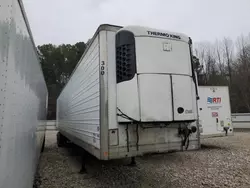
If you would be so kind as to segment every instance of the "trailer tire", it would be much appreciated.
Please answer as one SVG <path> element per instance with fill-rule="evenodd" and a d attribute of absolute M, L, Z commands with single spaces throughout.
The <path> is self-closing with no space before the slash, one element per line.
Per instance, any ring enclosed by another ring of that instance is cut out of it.
<path fill-rule="evenodd" d="M 66 144 L 66 139 L 59 131 L 57 134 L 57 146 L 60 147 L 64 147 Z"/>
<path fill-rule="evenodd" d="M 41 152 L 42 154 L 44 152 L 45 144 L 45 137 L 44 137 L 42 145 Z"/>

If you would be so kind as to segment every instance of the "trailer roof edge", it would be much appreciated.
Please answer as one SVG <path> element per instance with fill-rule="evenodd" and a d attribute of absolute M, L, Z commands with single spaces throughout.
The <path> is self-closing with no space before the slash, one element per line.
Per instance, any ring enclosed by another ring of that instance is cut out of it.
<path fill-rule="evenodd" d="M 97 29 L 91 39 L 90 42 L 86 48 L 84 52 L 78 62 L 71 74 L 66 84 L 65 84 L 57 98 L 58 99 L 68 83 L 68 82 L 71 78 L 81 62 L 81 61 L 85 56 L 93 42 L 97 35 L 102 31 L 111 31 L 116 32 L 117 30 L 122 28 L 122 26 L 113 25 L 109 24 L 101 24 Z M 86 42 L 85 44 L 87 44 Z"/>

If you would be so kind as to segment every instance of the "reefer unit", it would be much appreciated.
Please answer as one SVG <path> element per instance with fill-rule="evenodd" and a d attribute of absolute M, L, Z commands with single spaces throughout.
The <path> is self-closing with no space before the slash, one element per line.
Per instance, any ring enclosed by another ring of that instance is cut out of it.
<path fill-rule="evenodd" d="M 0 188 L 33 188 L 33 181 L 41 150 L 44 145 L 45 139 L 45 124 L 47 109 L 47 89 L 37 53 L 26 16 L 23 7 L 21 0 L 1 0 L 0 3 Z"/>
<path fill-rule="evenodd" d="M 231 111 L 229 94 L 228 87 L 226 86 L 199 86 L 199 95 L 200 99 L 198 103 L 199 109 L 199 118 L 201 129 L 200 127 L 201 136 L 204 137 L 208 137 L 221 136 L 232 135 L 233 133 L 233 128 L 231 120 Z"/>
<path fill-rule="evenodd" d="M 135 26 L 122 27 L 109 25 L 101 25 L 95 33 L 89 46 L 86 50 L 68 82 L 57 100 L 57 125 L 59 129 L 58 144 L 62 144 L 63 140 L 68 139 L 102 160 L 106 160 L 140 155 L 151 152 L 163 152 L 173 150 L 181 150 L 189 144 L 189 149 L 199 149 L 199 140 L 197 116 L 197 93 L 196 80 L 192 66 L 191 39 L 185 35 L 145 27 Z"/>

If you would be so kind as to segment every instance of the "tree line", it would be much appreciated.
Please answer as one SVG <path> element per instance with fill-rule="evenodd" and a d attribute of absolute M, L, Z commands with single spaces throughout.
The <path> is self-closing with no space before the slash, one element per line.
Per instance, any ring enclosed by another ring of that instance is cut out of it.
<path fill-rule="evenodd" d="M 40 59 L 41 65 L 44 75 L 48 90 L 49 94 L 48 107 L 48 119 L 56 119 L 56 100 L 60 93 L 62 89 L 68 80 L 72 72 L 80 59 L 86 48 L 86 44 L 83 42 L 79 42 L 73 45 L 69 44 L 63 44 L 58 46 L 51 44 L 45 44 L 38 47 L 38 51 L 40 55 Z"/>
<path fill-rule="evenodd" d="M 194 66 L 197 72 L 199 85 L 222 86 L 229 86 L 231 105 L 232 112 L 250 112 L 250 87 L 249 89 L 250 81 L 250 34 L 247 36 L 240 36 L 234 41 L 229 38 L 225 38 L 221 40 L 217 40 L 215 43 L 203 42 L 194 44 L 193 59 Z M 73 45 L 69 44 L 56 45 L 50 44 L 45 44 L 38 47 L 41 63 L 49 93 L 49 108 L 48 119 L 56 119 L 56 100 L 62 89 L 66 83 L 85 50 L 90 40 L 87 43 L 79 42 Z"/>
<path fill-rule="evenodd" d="M 205 42 L 196 44 L 194 49 L 194 54 L 197 58 L 198 63 L 196 65 L 198 76 L 199 85 L 223 86 L 225 85 L 229 87 L 231 104 L 231 111 L 234 113 L 245 113 L 250 112 L 250 51 L 250 34 L 247 36 L 240 36 L 234 41 L 229 38 L 225 38 L 212 43 Z"/>

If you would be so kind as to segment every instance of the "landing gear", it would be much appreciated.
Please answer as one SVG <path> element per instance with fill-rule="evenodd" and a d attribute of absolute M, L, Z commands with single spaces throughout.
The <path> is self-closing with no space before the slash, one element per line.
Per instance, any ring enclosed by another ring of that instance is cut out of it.
<path fill-rule="evenodd" d="M 45 144 L 45 137 L 44 137 L 42 145 L 41 152 L 45 151 L 44 150 Z"/>
<path fill-rule="evenodd" d="M 86 174 L 87 173 L 86 166 L 86 156 L 87 154 L 84 150 L 82 153 L 82 163 L 81 168 L 79 173 L 82 174 Z"/>
<path fill-rule="evenodd" d="M 129 165 L 127 165 L 133 167 L 136 166 L 136 164 L 135 157 L 131 157 L 131 161 Z"/>
<path fill-rule="evenodd" d="M 64 147 L 65 146 L 67 142 L 67 138 L 64 136 L 59 132 L 57 134 L 57 146 L 60 147 Z"/>
<path fill-rule="evenodd" d="M 225 135 L 226 137 L 228 135 L 228 131 L 229 127 L 224 127 Z"/>

